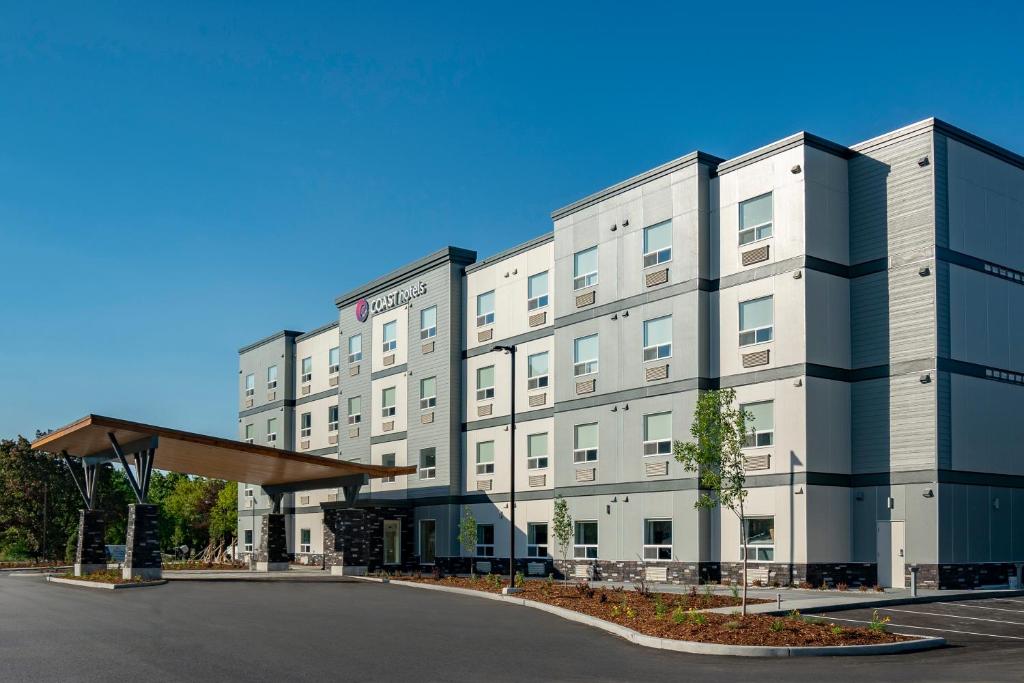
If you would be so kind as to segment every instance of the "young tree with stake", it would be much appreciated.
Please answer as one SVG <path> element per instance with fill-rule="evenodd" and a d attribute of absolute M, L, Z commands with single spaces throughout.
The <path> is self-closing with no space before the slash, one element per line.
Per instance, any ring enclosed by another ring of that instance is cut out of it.
<path fill-rule="evenodd" d="M 742 556 L 742 615 L 747 614 L 747 533 L 744 502 L 748 492 L 745 488 L 745 465 L 742 452 L 747 436 L 747 422 L 753 420 L 753 416 L 735 404 L 735 390 L 729 389 L 703 391 L 698 398 L 690 431 L 693 441 L 684 443 L 676 440 L 673 447 L 675 458 L 683 465 L 685 470 L 697 472 L 701 491 L 695 504 L 696 509 L 712 509 L 719 506 L 733 512 L 739 518 Z"/>
<path fill-rule="evenodd" d="M 574 535 L 573 521 L 568 511 L 568 504 L 561 495 L 557 495 L 554 502 L 553 527 L 553 535 L 558 544 L 563 562 L 563 584 L 567 583 L 567 559 Z"/>
<path fill-rule="evenodd" d="M 475 578 L 475 565 L 473 559 L 475 553 L 477 538 L 477 522 L 472 512 L 470 507 L 466 504 L 459 526 L 459 532 L 458 537 L 461 547 L 464 552 L 469 552 L 470 558 L 470 562 L 471 576 Z"/>

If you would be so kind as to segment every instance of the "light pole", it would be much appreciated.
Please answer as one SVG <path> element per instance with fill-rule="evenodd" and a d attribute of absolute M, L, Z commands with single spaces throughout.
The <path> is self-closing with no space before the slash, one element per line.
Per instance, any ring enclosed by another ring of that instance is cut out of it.
<path fill-rule="evenodd" d="M 515 466 L 516 462 L 515 451 L 516 444 L 515 429 L 516 405 L 515 401 L 516 389 L 516 345 L 495 345 L 492 350 L 499 351 L 509 354 L 511 366 L 510 415 L 510 496 L 509 503 L 510 507 L 509 554 L 510 567 L 509 572 L 509 592 L 515 592 L 515 536 L 516 532 L 515 517 Z"/>

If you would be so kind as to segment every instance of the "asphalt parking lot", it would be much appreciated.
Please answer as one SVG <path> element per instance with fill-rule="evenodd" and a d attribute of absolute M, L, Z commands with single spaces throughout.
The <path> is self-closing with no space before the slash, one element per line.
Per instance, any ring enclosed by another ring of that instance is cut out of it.
<path fill-rule="evenodd" d="M 46 584 L 40 577 L 0 577 L 0 681 L 179 681 L 183 680 L 270 681 L 332 678 L 367 681 L 670 681 L 702 679 L 780 681 L 1020 681 L 1024 667 L 1024 640 L 944 634 L 954 646 L 936 651 L 879 657 L 756 659 L 681 654 L 641 648 L 609 634 L 536 610 L 465 596 L 364 582 L 217 582 L 181 581 L 151 588 L 109 591 Z M 1024 603 L 1006 600 L 965 608 L 943 605 L 911 606 L 916 611 L 949 614 L 949 618 L 892 612 L 894 623 L 938 624 L 953 630 L 1024 637 L 1024 626 L 997 622 L 1023 622 L 1018 614 L 994 609 L 1024 610 Z M 864 616 L 855 610 L 826 616 L 852 620 Z M 987 618 L 991 611 L 993 622 L 971 621 L 963 617 Z"/>

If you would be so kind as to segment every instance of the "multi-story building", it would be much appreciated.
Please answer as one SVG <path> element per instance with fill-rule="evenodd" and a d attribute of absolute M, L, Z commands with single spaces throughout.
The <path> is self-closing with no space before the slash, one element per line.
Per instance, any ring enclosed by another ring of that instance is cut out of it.
<path fill-rule="evenodd" d="M 479 262 L 472 251 L 448 247 L 337 298 L 337 320 L 310 333 L 282 332 L 240 349 L 240 437 L 325 457 L 418 467 L 417 473 L 365 486 L 354 511 L 338 490 L 312 491 L 286 499 L 290 551 L 308 562 L 345 565 L 348 536 L 364 536 L 363 566 L 468 568 L 469 560 L 507 569 L 511 439 L 516 442 L 516 549 L 524 568 L 547 574 L 558 556 L 551 525 L 554 496 L 565 497 L 576 528 L 567 571 L 628 580 L 645 571 L 651 578 L 687 582 L 736 578 L 743 553 L 752 561 L 751 577 L 770 583 L 839 581 L 902 586 L 914 565 L 922 585 L 967 586 L 1009 583 L 1024 563 L 1024 464 L 1017 413 L 1024 405 L 1024 158 L 933 118 L 848 148 L 803 132 L 730 160 L 695 151 L 552 212 L 553 231 Z M 756 420 L 747 448 L 747 545 L 741 548 L 740 524 L 731 512 L 697 512 L 698 480 L 672 457 L 672 441 L 686 440 L 699 391 L 729 386 Z M 240 534 L 251 545 L 254 518 L 269 506 L 266 498 L 240 486 Z M 477 547 L 464 553 L 457 540 L 458 519 L 467 505 L 478 522 Z M 493 348 L 516 346 L 516 429 L 510 433 L 510 356 Z"/>

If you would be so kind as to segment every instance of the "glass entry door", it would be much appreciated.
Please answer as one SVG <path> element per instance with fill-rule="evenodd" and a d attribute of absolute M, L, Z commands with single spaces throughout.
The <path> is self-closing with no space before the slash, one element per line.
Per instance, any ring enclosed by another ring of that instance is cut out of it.
<path fill-rule="evenodd" d="M 384 555 L 383 560 L 384 564 L 400 564 L 401 561 L 400 554 L 401 529 L 399 520 L 385 520 L 383 523 L 383 531 L 384 537 L 383 541 L 384 551 Z"/>

